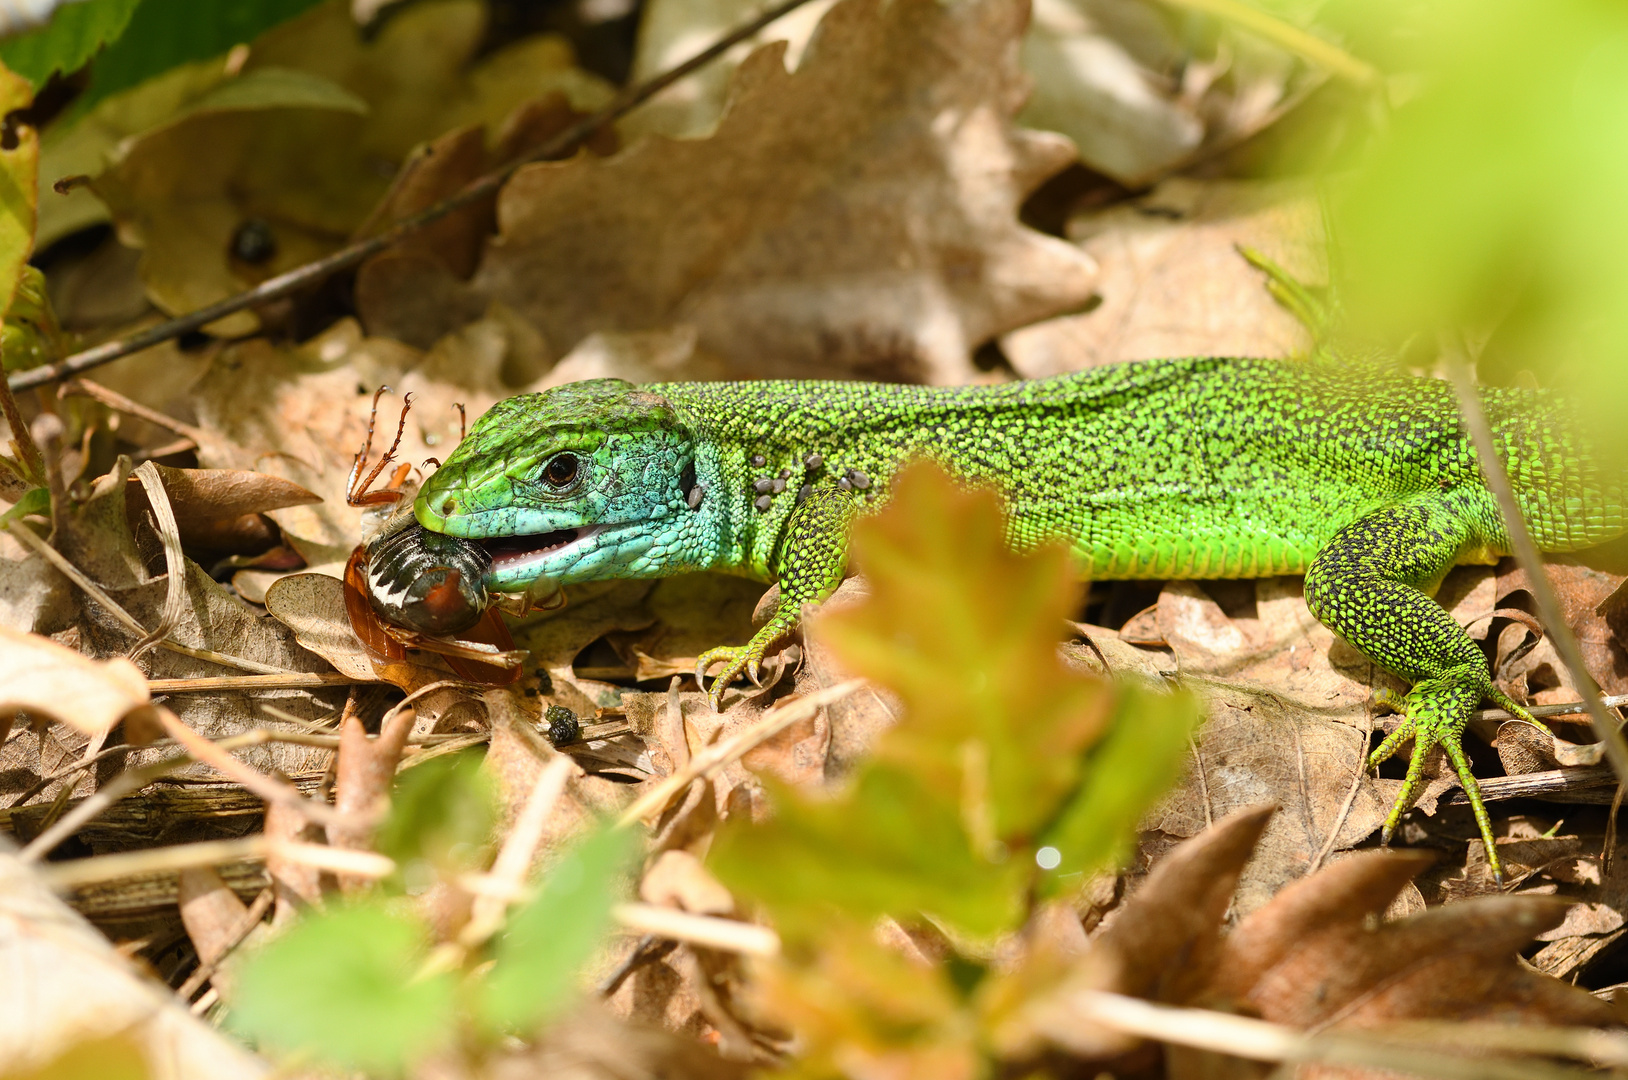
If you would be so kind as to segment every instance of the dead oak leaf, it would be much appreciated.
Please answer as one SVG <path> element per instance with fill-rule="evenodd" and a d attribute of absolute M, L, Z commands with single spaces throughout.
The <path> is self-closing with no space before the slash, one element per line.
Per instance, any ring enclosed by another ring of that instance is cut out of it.
<path fill-rule="evenodd" d="M 1228 933 L 1223 930 L 1230 895 L 1266 824 L 1269 808 L 1255 807 L 1236 812 L 1171 852 L 1093 938 L 1078 964 L 1079 976 L 1100 987 L 1104 971 L 1111 974 L 1107 989 L 1175 1004 L 1200 1005 L 1250 1013 L 1275 1023 L 1311 1030 L 1373 1030 L 1412 1020 L 1454 1020 L 1510 1024 L 1615 1025 L 1612 1007 L 1584 991 L 1521 964 L 1517 951 L 1561 922 L 1568 905 L 1552 898 L 1493 896 L 1434 908 L 1403 918 L 1382 918 L 1396 897 L 1432 860 L 1416 852 L 1377 850 L 1352 854 L 1285 887 Z M 1079 1032 L 1050 1022 L 1046 1010 L 1036 1009 L 1041 1034 L 1062 1047 L 1078 1041 Z M 1231 1075 L 1199 1070 L 1196 1051 L 1169 1054 L 1170 1076 Z M 1376 1077 L 1381 1074 L 1351 1070 L 1300 1071 L 1298 1076 Z"/>
<path fill-rule="evenodd" d="M 1264 276 L 1239 255 L 1236 244 L 1258 249 L 1300 280 L 1315 285 L 1326 275 L 1315 200 L 1304 187 L 1285 183 L 1199 181 L 1185 178 L 1167 181 L 1143 197 L 1104 210 L 1082 213 L 1068 222 L 1067 235 L 1102 268 L 1095 287 L 1101 304 L 1083 313 L 1065 315 L 1009 333 L 1001 339 L 1002 350 L 1023 377 L 1036 378 L 1121 361 L 1172 356 L 1287 356 L 1305 352 L 1310 340 L 1305 328 L 1267 293 Z"/>
<path fill-rule="evenodd" d="M 598 331 L 635 331 L 688 322 L 698 329 L 700 347 L 743 376 L 864 374 L 938 383 L 967 382 L 972 348 L 1006 331 L 1069 309 L 1089 296 L 1093 265 L 1077 248 L 1020 226 L 1015 211 L 1023 196 L 1073 157 L 1062 136 L 1014 130 L 1011 119 L 1027 91 L 1016 61 L 1028 7 L 1022 0 L 965 0 L 948 6 L 928 0 L 844 0 L 824 18 L 795 73 L 785 71 L 783 44 L 758 49 L 736 73 L 727 110 L 714 137 L 692 142 L 649 137 L 613 158 L 531 166 L 515 176 L 499 199 L 499 235 L 489 246 L 474 287 L 528 317 L 557 350 Z"/>

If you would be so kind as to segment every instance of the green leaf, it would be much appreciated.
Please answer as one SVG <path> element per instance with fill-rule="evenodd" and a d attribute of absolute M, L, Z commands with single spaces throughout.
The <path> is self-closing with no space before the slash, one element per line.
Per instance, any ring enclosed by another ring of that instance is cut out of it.
<path fill-rule="evenodd" d="M 1602 432 L 1617 434 L 1628 399 L 1628 307 L 1622 303 L 1628 292 L 1628 202 L 1628 6 L 1594 0 L 1481 4 L 1460 0 L 1433 0 L 1409 24 L 1411 95 L 1396 108 L 1356 174 L 1339 178 L 1331 194 L 1331 217 L 1339 258 L 1341 299 L 1361 333 L 1398 340 L 1414 333 L 1433 343 L 1441 329 L 1486 341 L 1482 372 L 1490 381 L 1511 382 L 1523 368 L 1545 385 L 1567 388 L 1600 417 Z M 1367 13 L 1377 28 L 1395 16 L 1398 5 L 1380 3 Z"/>
<path fill-rule="evenodd" d="M 39 140 L 37 132 L 32 127 L 17 125 L 15 145 L 9 150 L 0 145 L 0 310 L 9 310 L 19 279 L 32 252 L 36 219 Z M 32 93 L 26 79 L 0 66 L 0 116 L 27 107 L 32 101 Z"/>
<path fill-rule="evenodd" d="M 366 101 L 328 79 L 311 73 L 288 68 L 267 67 L 254 69 L 240 76 L 228 79 L 172 119 L 198 112 L 282 108 L 310 108 L 365 113 L 369 110 Z"/>
<path fill-rule="evenodd" d="M 313 7 L 319 0 L 144 0 L 130 19 L 124 33 L 105 50 L 93 65 L 91 83 L 74 107 L 80 113 L 102 99 L 184 63 L 220 55 L 236 45 L 252 42 L 260 33 Z"/>
<path fill-rule="evenodd" d="M 28 515 L 50 516 L 50 504 L 49 493 L 46 488 L 31 488 L 17 502 L 0 515 L 0 528 L 8 525 L 13 521 L 17 521 Z"/>
<path fill-rule="evenodd" d="M 426 954 L 426 933 L 418 923 L 375 904 L 343 908 L 312 917 L 250 956 L 239 966 L 231 1021 L 237 1029 L 263 1043 L 287 1052 L 308 1051 L 330 1064 L 368 1071 L 397 1071 L 452 1041 L 456 1014 L 455 981 L 449 972 L 419 979 L 414 977 Z"/>
<path fill-rule="evenodd" d="M 847 797 L 838 800 L 809 798 L 791 788 L 773 785 L 777 815 L 766 825 L 726 829 L 718 836 L 707 865 L 723 883 L 765 904 L 774 913 L 777 929 L 790 940 L 819 940 L 834 909 L 866 921 L 886 913 L 907 918 L 925 913 L 980 937 L 991 936 L 1021 920 L 1023 895 L 1033 866 L 999 851 L 991 858 L 974 853 L 952 792 L 932 791 L 915 775 L 893 766 L 864 767 Z"/>
<path fill-rule="evenodd" d="M 573 999 L 581 969 L 595 953 L 610 923 L 610 911 L 619 882 L 637 851 L 633 835 L 604 824 L 575 845 L 544 872 L 540 894 L 512 915 L 506 932 L 495 945 L 495 962 L 481 993 L 481 1014 L 490 1027 L 498 1030 L 531 1031 Z"/>
<path fill-rule="evenodd" d="M 476 868 L 490 839 L 495 818 L 496 795 L 489 775 L 480 768 L 482 755 L 471 750 L 430 760 L 403 772 L 392 797 L 390 813 L 379 832 L 376 843 L 377 850 L 397 861 L 409 878 L 439 874 L 443 877 Z M 419 875 L 419 868 L 428 868 L 430 875 Z"/>
<path fill-rule="evenodd" d="M 904 701 L 910 720 L 889 730 L 877 747 L 878 757 L 910 768 L 931 788 L 959 805 L 962 791 L 974 791 L 990 834 L 982 842 L 1020 843 L 1056 813 L 1057 802 L 1076 784 L 1083 750 L 1100 735 L 1113 701 L 1109 684 L 1070 673 L 1057 656 L 1058 638 L 1080 588 L 1068 551 L 1054 543 L 1020 556 L 1008 549 L 1003 511 L 994 490 L 965 491 L 934 465 L 906 469 L 895 481 L 889 512 L 858 520 L 853 529 L 852 557 L 872 586 L 868 603 L 819 620 L 819 630 L 853 672 L 892 687 Z"/>
<path fill-rule="evenodd" d="M 1043 895 L 1057 895 L 1077 886 L 1084 876 L 1118 866 L 1129 853 L 1136 838 L 1138 824 L 1152 805 L 1177 782 L 1186 764 L 1191 734 L 1202 717 L 1196 701 L 1188 693 L 1163 693 L 1126 685 L 1122 690 L 1108 735 L 1091 750 L 1084 767 L 1085 782 L 1042 838 L 1041 848 L 1051 847 L 1057 855 L 1039 859 L 1045 871 L 1038 882 Z"/>
<path fill-rule="evenodd" d="M 53 12 L 48 23 L 39 29 L 0 42 L 0 60 L 11 70 L 27 79 L 36 91 L 56 72 L 73 73 L 84 65 L 102 46 L 117 39 L 125 30 L 141 0 L 81 0 L 60 4 Z"/>

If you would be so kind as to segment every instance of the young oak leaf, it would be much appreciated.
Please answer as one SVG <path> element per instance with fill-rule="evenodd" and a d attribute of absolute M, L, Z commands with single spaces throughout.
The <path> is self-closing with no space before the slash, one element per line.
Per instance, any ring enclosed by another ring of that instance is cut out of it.
<path fill-rule="evenodd" d="M 1009 550 L 1001 508 L 994 492 L 964 490 L 934 465 L 920 465 L 901 473 L 885 511 L 856 525 L 851 548 L 872 589 L 864 604 L 818 619 L 816 627 L 851 670 L 895 689 L 906 706 L 905 718 L 885 734 L 844 795 L 820 801 L 777 787 L 777 816 L 761 827 L 725 830 L 711 862 L 722 879 L 768 905 L 787 941 L 821 934 L 834 911 L 865 919 L 886 913 L 909 919 L 924 913 L 973 936 L 995 935 L 1021 922 L 1032 890 L 1055 891 L 1121 852 L 1139 817 L 1172 779 L 1197 711 L 1187 697 L 1163 697 L 1072 674 L 1059 659 L 1056 643 L 1074 588 L 1068 553 L 1050 546 L 1022 556 Z M 1122 721 L 1108 741 L 1101 737 L 1115 715 Z M 1037 837 L 1057 851 L 1036 853 Z"/>
<path fill-rule="evenodd" d="M 1065 548 L 1049 544 L 1022 556 L 1010 551 L 998 496 L 991 490 L 964 491 L 935 466 L 918 464 L 896 478 L 891 510 L 855 523 L 851 554 L 872 587 L 869 603 L 822 618 L 819 630 L 849 669 L 897 691 L 912 719 L 882 736 L 876 758 L 916 773 L 931 790 L 959 793 L 973 832 L 986 842 L 1020 843 L 1044 826 L 1081 777 L 1081 752 L 1100 737 L 1115 702 L 1111 685 L 1068 672 L 1057 653 L 1058 634 L 1078 592 Z"/>

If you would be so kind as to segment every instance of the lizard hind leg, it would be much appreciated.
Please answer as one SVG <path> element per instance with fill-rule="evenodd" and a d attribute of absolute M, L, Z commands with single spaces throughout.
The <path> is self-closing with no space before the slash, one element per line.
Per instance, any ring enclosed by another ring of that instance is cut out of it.
<path fill-rule="evenodd" d="M 1403 722 L 1369 757 L 1368 767 L 1375 767 L 1412 740 L 1413 756 L 1406 780 L 1383 826 L 1387 841 L 1422 789 L 1424 758 L 1439 745 L 1453 764 L 1472 808 L 1493 874 L 1503 880 L 1488 812 L 1462 746 L 1462 734 L 1478 704 L 1489 698 L 1522 720 L 1532 721 L 1530 715 L 1493 685 L 1485 656 L 1463 628 L 1420 587 L 1435 582 L 1455 562 L 1460 549 L 1486 529 L 1478 504 L 1445 493 L 1380 509 L 1341 529 L 1318 554 L 1306 576 L 1306 600 L 1315 616 L 1376 663 L 1412 682 L 1412 688 L 1397 702 Z"/>

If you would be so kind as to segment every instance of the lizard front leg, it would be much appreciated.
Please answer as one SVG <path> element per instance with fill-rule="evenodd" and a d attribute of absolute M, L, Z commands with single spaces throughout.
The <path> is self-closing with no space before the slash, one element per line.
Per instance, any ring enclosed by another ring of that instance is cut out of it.
<path fill-rule="evenodd" d="M 724 668 L 715 678 L 708 696 L 714 709 L 718 710 L 724 690 L 743 672 L 749 672 L 755 682 L 757 668 L 769 648 L 796 627 L 805 608 L 827 599 L 841 583 L 845 569 L 849 526 L 857 506 L 854 496 L 831 484 L 814 488 L 792 512 L 771 564 L 780 588 L 779 604 L 770 618 L 744 646 L 723 646 L 706 651 L 697 661 L 696 680 L 705 691 L 705 674 L 713 664 L 723 662 Z"/>
<path fill-rule="evenodd" d="M 1472 713 L 1485 698 L 1519 718 L 1536 724 L 1528 712 L 1493 685 L 1485 656 L 1463 628 L 1420 587 L 1438 582 L 1471 535 L 1473 510 L 1465 497 L 1446 493 L 1374 512 L 1339 531 L 1320 552 L 1307 572 L 1305 594 L 1311 613 L 1371 659 L 1414 684 L 1405 696 L 1390 701 L 1404 717 L 1399 727 L 1369 756 L 1368 767 L 1375 768 L 1412 739 L 1413 755 L 1402 790 L 1385 821 L 1382 834 L 1387 842 L 1422 788 L 1424 759 L 1431 748 L 1441 746 L 1454 766 L 1473 811 L 1494 876 L 1502 882 L 1502 869 L 1484 802 L 1462 746 L 1462 734 Z"/>

